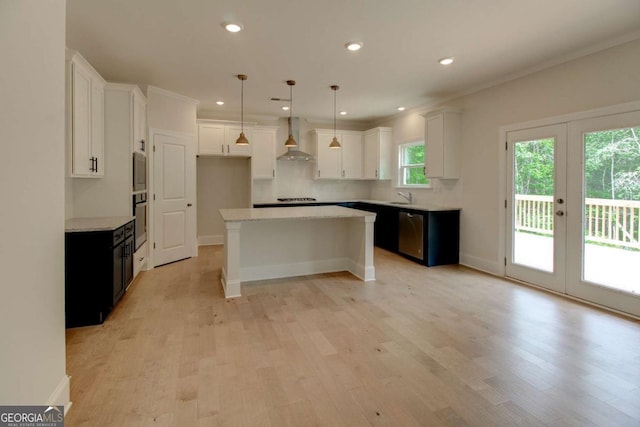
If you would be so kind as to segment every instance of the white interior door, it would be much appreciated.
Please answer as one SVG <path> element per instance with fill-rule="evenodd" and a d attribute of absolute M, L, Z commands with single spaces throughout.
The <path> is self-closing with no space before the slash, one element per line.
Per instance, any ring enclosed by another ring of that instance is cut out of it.
<path fill-rule="evenodd" d="M 566 125 L 561 124 L 507 132 L 507 209 L 506 276 L 542 286 L 557 292 L 565 293 L 566 241 L 566 165 L 567 135 Z"/>
<path fill-rule="evenodd" d="M 569 122 L 569 156 L 572 160 L 568 167 L 568 203 L 575 207 L 572 211 L 568 227 L 568 243 L 572 250 L 568 252 L 567 293 L 615 309 L 640 316 L 640 111 L 625 113 Z"/>
<path fill-rule="evenodd" d="M 190 257 L 196 255 L 196 218 L 195 197 L 195 143 L 192 137 L 155 133 L 153 142 L 154 146 L 154 250 L 153 261 L 156 266 Z"/>

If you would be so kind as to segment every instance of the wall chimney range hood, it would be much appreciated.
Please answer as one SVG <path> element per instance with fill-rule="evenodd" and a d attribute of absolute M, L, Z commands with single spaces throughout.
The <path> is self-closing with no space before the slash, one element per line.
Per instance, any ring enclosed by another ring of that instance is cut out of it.
<path fill-rule="evenodd" d="M 314 160 L 313 155 L 307 153 L 300 150 L 296 147 L 289 147 L 286 152 L 277 158 L 277 160 L 302 161 L 309 161 Z M 289 117 L 288 120 L 289 130 L 289 134 L 293 136 L 296 141 L 300 141 L 299 134 L 299 117 Z"/>

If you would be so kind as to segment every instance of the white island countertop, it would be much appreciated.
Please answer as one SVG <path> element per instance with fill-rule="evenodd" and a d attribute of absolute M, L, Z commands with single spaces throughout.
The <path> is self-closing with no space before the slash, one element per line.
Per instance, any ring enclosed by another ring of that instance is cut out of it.
<path fill-rule="evenodd" d="M 347 218 L 370 217 L 375 218 L 376 214 L 371 212 L 331 205 L 329 206 L 314 206 L 290 207 L 286 209 L 276 208 L 251 208 L 229 209 L 220 209 L 219 212 L 225 222 L 265 221 L 266 220 L 295 220 L 330 218 Z"/>

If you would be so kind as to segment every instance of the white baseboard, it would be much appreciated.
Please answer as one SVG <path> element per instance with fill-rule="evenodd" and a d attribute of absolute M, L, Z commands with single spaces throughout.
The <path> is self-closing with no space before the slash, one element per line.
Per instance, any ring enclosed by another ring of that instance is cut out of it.
<path fill-rule="evenodd" d="M 348 269 L 353 275 L 364 281 L 375 281 L 375 266 L 371 266 L 367 267 L 361 264 L 347 258 Z"/>
<path fill-rule="evenodd" d="M 485 259 L 469 255 L 464 253 L 460 253 L 460 264 L 474 269 L 498 276 L 505 276 L 499 263 Z"/>
<path fill-rule="evenodd" d="M 198 246 L 219 245 L 225 244 L 224 243 L 224 235 L 206 235 L 204 236 L 198 236 Z"/>
<path fill-rule="evenodd" d="M 60 381 L 58 385 L 54 390 L 48 400 L 47 404 L 52 406 L 57 405 L 63 405 L 65 409 L 64 411 L 66 415 L 70 408 L 72 404 L 70 400 L 70 378 L 68 375 L 64 375 Z"/>

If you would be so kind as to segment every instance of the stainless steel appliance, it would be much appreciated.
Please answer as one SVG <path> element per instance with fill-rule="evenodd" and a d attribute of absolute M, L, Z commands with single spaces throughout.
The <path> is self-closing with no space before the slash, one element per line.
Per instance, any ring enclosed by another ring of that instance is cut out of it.
<path fill-rule="evenodd" d="M 147 189 L 147 184 L 146 186 L 147 178 L 146 155 L 136 152 L 133 155 L 133 192 L 144 191 Z"/>
<path fill-rule="evenodd" d="M 134 239 L 136 252 L 147 240 L 147 192 L 135 194 L 133 196 L 133 214 L 135 217 L 135 237 Z"/>
<path fill-rule="evenodd" d="M 400 211 L 399 214 L 399 237 L 398 246 L 399 252 L 421 260 L 424 260 L 423 246 L 423 235 L 424 215 Z"/>

